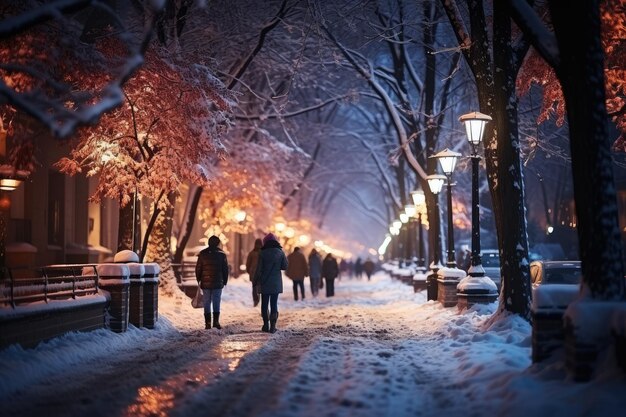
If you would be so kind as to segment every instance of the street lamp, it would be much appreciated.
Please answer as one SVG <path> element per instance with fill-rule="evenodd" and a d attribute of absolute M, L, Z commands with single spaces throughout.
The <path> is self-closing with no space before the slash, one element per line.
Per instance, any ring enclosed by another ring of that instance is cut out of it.
<path fill-rule="evenodd" d="M 422 210 L 425 206 L 425 201 L 426 201 L 424 192 L 421 190 L 416 190 L 411 193 L 412 198 L 414 203 L 415 210 L 417 214 L 418 228 L 418 269 L 425 270 L 424 245 L 423 235 L 422 214 Z"/>
<path fill-rule="evenodd" d="M 406 232 L 407 252 L 407 258 L 414 259 L 415 255 L 413 247 L 413 239 L 415 234 L 414 220 L 417 209 L 414 204 L 406 204 L 404 213 L 408 220 L 408 227 Z"/>
<path fill-rule="evenodd" d="M 482 139 L 486 123 L 492 120 L 490 116 L 477 112 L 472 112 L 463 115 L 458 119 L 466 126 L 467 137 L 472 149 L 471 159 L 472 163 L 472 247 L 471 266 L 468 271 L 469 276 L 484 276 L 484 270 L 482 267 L 481 254 L 479 203 L 479 193 L 478 174 L 480 158 L 476 150 Z"/>
<path fill-rule="evenodd" d="M 446 177 L 438 174 L 433 174 L 426 177 L 431 192 L 435 197 L 434 219 L 429 219 L 430 226 L 434 227 L 435 239 L 435 244 L 432 253 L 431 273 L 427 277 L 427 300 L 438 300 L 438 286 L 437 281 L 438 277 L 437 273 L 441 266 L 441 233 L 438 195 L 441 190 Z"/>
<path fill-rule="evenodd" d="M 461 154 L 450 150 L 446 148 L 442 151 L 432 156 L 432 158 L 436 158 L 439 162 L 442 169 L 447 179 L 448 219 L 448 257 L 446 265 L 449 268 L 455 268 L 456 266 L 454 240 L 453 218 L 452 213 L 452 174 L 455 168 L 457 160 Z"/>

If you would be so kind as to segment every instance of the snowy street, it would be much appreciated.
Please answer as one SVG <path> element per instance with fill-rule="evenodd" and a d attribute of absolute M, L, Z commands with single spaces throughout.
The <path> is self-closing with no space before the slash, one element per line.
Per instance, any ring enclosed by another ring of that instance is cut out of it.
<path fill-rule="evenodd" d="M 370 282 L 344 279 L 337 282 L 335 298 L 326 298 L 322 292 L 314 299 L 307 284 L 307 299 L 294 302 L 289 279 L 285 279 L 285 291 L 279 299 L 278 333 L 260 333 L 261 321 L 258 308 L 253 308 L 247 276 L 231 280 L 224 291 L 222 309 L 222 330 L 203 330 L 202 309 L 193 309 L 186 297 L 160 297 L 159 320 L 156 330 L 131 328 L 120 335 L 106 330 L 64 336 L 27 351 L 15 346 L 0 352 L 0 398 L 4 416 L 392 416 L 518 415 L 555 416 L 599 415 L 626 405 L 623 395 L 626 383 L 607 376 L 582 385 L 564 380 L 563 371 L 557 367 L 530 368 L 530 325 L 517 317 L 506 317 L 487 329 L 487 322 L 496 303 L 460 315 L 455 308 L 444 309 L 438 303 L 425 301 L 425 292 L 414 294 L 412 288 L 379 272 Z M 586 393 L 594 395 L 594 403 L 585 403 Z"/>

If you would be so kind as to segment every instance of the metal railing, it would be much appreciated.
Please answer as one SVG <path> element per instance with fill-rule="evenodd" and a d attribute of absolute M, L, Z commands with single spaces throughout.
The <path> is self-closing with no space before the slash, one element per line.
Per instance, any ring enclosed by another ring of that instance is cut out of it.
<path fill-rule="evenodd" d="M 41 267 L 5 268 L 0 271 L 0 307 L 7 306 L 14 308 L 18 305 L 40 301 L 48 302 L 52 300 L 75 299 L 80 296 L 96 294 L 98 290 L 98 276 L 96 265 L 82 264 L 78 265 L 58 265 Z"/>
<path fill-rule="evenodd" d="M 181 262 L 183 263 L 171 264 L 171 265 L 175 275 L 177 284 L 181 285 L 184 283 L 192 282 L 194 284 L 196 283 L 195 270 L 196 262 Z"/>

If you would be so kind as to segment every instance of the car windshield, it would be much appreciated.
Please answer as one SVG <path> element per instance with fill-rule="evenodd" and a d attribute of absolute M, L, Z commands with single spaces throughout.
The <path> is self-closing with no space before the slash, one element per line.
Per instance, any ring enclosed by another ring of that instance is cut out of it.
<path fill-rule="evenodd" d="M 493 253 L 485 253 L 487 254 L 482 254 L 481 259 L 483 268 L 484 267 L 499 267 L 500 265 L 499 258 L 497 254 Z"/>
<path fill-rule="evenodd" d="M 581 268 L 549 268 L 545 270 L 544 284 L 579 284 L 581 280 Z"/>

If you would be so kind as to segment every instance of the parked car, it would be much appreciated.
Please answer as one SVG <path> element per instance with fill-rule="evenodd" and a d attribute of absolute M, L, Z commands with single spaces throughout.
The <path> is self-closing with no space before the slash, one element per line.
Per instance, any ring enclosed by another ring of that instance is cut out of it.
<path fill-rule="evenodd" d="M 532 286 L 536 287 L 540 285 L 559 284 L 579 285 L 582 278 L 581 261 L 555 261 L 537 260 L 530 263 L 530 273 Z"/>
<path fill-rule="evenodd" d="M 501 286 L 500 263 L 499 257 L 499 253 L 497 249 L 486 249 L 481 251 L 481 259 L 483 268 L 485 271 L 485 275 L 493 280 L 497 287 L 499 292 Z"/>

